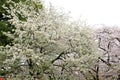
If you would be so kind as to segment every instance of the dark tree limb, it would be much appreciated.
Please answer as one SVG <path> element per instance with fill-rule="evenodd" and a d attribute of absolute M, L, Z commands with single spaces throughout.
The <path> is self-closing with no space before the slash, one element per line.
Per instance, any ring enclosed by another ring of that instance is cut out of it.
<path fill-rule="evenodd" d="M 104 63 L 110 67 L 112 65 L 103 59 L 99 57 L 100 60 Z"/>
<path fill-rule="evenodd" d="M 64 51 L 60 53 L 55 59 L 50 62 L 54 63 L 56 60 L 60 59 L 60 58 L 64 53 L 65 55 L 65 51 Z"/>
<path fill-rule="evenodd" d="M 101 45 L 101 38 L 99 38 L 98 43 L 98 47 L 104 51 L 108 51 L 102 47 L 101 47 L 100 43 Z"/>

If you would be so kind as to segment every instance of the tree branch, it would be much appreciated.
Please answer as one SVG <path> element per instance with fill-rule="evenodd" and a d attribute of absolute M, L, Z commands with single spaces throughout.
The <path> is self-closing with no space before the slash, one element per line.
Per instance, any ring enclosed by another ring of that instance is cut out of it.
<path fill-rule="evenodd" d="M 64 51 L 60 53 L 55 59 L 50 62 L 54 63 L 56 60 L 60 59 L 60 58 L 64 53 L 65 55 L 65 51 Z"/>
<path fill-rule="evenodd" d="M 108 51 L 102 47 L 101 47 L 100 43 L 101 45 L 101 38 L 99 38 L 98 43 L 98 47 L 104 51 Z"/>

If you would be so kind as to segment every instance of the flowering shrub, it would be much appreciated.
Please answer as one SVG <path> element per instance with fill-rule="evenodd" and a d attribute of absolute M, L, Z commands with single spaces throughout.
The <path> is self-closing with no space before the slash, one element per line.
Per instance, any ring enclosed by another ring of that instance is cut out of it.
<path fill-rule="evenodd" d="M 74 23 L 67 23 L 68 18 L 64 15 L 62 13 L 58 13 L 52 6 L 48 9 L 43 9 L 45 10 L 38 9 L 37 11 L 32 7 L 28 5 L 20 3 L 16 3 L 16 7 L 10 7 L 12 11 L 7 11 L 11 13 L 13 17 L 10 21 L 11 24 L 15 25 L 15 34 L 5 33 L 4 34 L 12 38 L 14 38 L 13 45 L 13 46 L 8 45 L 4 47 L 1 46 L 0 54 L 5 56 L 5 58 L 1 61 L 3 65 L 5 73 L 6 76 L 19 77 L 24 79 L 26 78 L 30 79 L 51 80 L 79 80 L 80 78 L 81 71 L 86 73 L 89 68 L 92 64 L 95 59 L 97 59 L 96 53 L 97 54 L 98 53 L 94 41 L 94 36 L 92 32 L 93 31 L 86 27 L 80 27 L 82 26 L 78 24 L 73 22 Z M 16 12 L 23 15 L 26 19 L 26 21 L 21 21 L 16 14 Z"/>

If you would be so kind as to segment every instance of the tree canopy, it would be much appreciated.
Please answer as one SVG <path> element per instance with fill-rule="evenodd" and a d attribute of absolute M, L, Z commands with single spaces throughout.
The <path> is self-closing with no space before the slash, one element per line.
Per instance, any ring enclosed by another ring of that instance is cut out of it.
<path fill-rule="evenodd" d="M 23 5 L 23 0 L 16 2 L 16 0 L 11 2 L 14 3 L 14 6 L 8 6 L 10 7 L 2 6 L 7 9 L 5 10 L 13 17 L 8 20 L 9 23 L 15 27 L 15 28 L 11 30 L 15 32 L 13 33 L 7 32 L 3 32 L 4 35 L 14 40 L 12 42 L 13 45 L 8 44 L 5 46 L 1 46 L 0 49 L 0 75 L 6 76 L 7 77 L 11 76 L 12 78 L 28 80 L 34 79 L 47 80 L 78 80 L 88 72 L 91 66 L 96 59 L 98 59 L 98 51 L 96 45 L 94 41 L 94 34 L 91 29 L 86 26 L 87 27 L 81 27 L 81 24 L 80 24 L 76 22 L 67 22 L 69 18 L 68 18 L 62 13 L 57 12 L 53 7 L 41 9 L 41 5 L 40 8 L 36 8 L 36 5 L 41 3 L 39 1 L 31 0 L 29 1 L 36 1 L 33 3 L 29 4 L 27 0 L 26 0 Z M 4 16 L 7 17 L 7 15 Z"/>

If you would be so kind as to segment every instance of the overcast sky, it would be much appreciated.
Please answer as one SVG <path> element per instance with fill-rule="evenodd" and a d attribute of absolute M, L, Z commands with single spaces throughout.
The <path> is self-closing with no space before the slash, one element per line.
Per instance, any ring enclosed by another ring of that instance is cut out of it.
<path fill-rule="evenodd" d="M 60 7 L 64 9 L 66 11 L 70 11 L 71 13 L 71 15 L 69 15 L 75 19 L 79 19 L 81 15 L 81 18 L 86 19 L 87 23 L 92 25 L 99 24 L 113 25 L 117 25 L 120 26 L 120 0 L 45 0 L 46 4 L 47 3 L 51 2 L 54 6 L 57 6 L 57 8 L 61 8 Z"/>

